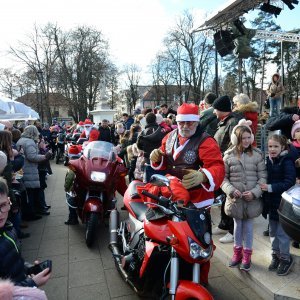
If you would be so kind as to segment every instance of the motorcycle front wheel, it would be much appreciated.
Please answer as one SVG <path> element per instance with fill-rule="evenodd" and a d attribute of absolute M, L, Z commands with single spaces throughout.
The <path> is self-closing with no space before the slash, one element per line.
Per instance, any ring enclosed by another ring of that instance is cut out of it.
<path fill-rule="evenodd" d="M 87 216 L 86 225 L 86 237 L 85 235 L 86 241 L 86 245 L 89 247 L 91 247 L 94 241 L 95 235 L 96 237 L 96 233 L 98 222 L 98 213 L 92 212 Z"/>

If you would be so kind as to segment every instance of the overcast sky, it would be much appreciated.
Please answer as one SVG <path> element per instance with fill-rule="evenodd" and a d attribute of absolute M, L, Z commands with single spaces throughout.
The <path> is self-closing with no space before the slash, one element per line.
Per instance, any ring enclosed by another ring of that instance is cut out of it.
<path fill-rule="evenodd" d="M 215 0 L 100 0 L 25 0 L 1 1 L 0 36 L 0 68 L 9 67 L 12 63 L 5 54 L 10 45 L 14 46 L 18 40 L 26 40 L 26 34 L 32 33 L 34 24 L 42 26 L 49 22 L 56 23 L 63 29 L 69 29 L 77 25 L 90 25 L 101 31 L 109 41 L 113 56 L 119 66 L 130 63 L 135 63 L 146 69 L 160 48 L 162 39 L 169 28 L 174 24 L 176 16 L 182 14 L 185 9 L 194 9 L 199 19 L 199 25 L 203 22 L 205 13 L 212 13 L 229 1 Z M 300 26 L 297 21 L 300 11 L 300 4 L 291 12 L 287 7 L 277 19 L 284 30 L 289 30 Z"/>

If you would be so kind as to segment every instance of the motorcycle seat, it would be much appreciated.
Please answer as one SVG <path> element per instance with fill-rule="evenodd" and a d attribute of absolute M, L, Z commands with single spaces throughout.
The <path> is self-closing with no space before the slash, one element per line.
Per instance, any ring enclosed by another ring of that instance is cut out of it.
<path fill-rule="evenodd" d="M 138 220 L 142 222 L 145 218 L 146 211 L 148 210 L 148 206 L 142 202 L 130 202 L 129 204 L 135 215 Z"/>
<path fill-rule="evenodd" d="M 131 182 L 128 187 L 129 195 L 131 199 L 140 199 L 141 197 L 138 192 L 137 190 L 137 186 L 144 186 L 147 184 L 140 181 L 136 180 L 135 180 Z"/>

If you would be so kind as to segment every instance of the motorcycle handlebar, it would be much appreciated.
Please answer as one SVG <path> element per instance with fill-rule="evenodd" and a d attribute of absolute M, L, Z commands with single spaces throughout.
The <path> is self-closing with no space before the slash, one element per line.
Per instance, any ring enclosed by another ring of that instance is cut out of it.
<path fill-rule="evenodd" d="M 144 190 L 141 192 L 141 193 L 146 196 L 150 198 L 159 202 L 159 200 L 160 200 L 158 196 L 152 194 Z"/>
<path fill-rule="evenodd" d="M 155 200 L 162 205 L 167 207 L 170 201 L 169 199 L 163 196 L 157 196 L 150 193 L 144 190 L 141 193 L 146 196 L 150 198 Z"/>

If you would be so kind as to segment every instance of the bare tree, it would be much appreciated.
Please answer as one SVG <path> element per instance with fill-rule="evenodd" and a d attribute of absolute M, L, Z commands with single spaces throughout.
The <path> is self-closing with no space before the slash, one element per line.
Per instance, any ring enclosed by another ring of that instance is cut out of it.
<path fill-rule="evenodd" d="M 126 96 L 127 100 L 127 102 L 130 113 L 135 109 L 136 104 L 139 97 L 138 89 L 139 83 L 141 76 L 141 70 L 138 66 L 134 64 L 130 64 L 125 67 L 125 73 L 127 78 L 128 92 Z"/>
<path fill-rule="evenodd" d="M 73 116 L 75 120 L 84 119 L 89 111 L 94 109 L 100 94 L 101 89 L 105 88 L 107 72 L 109 72 L 111 64 L 108 54 L 108 46 L 107 41 L 103 38 L 102 33 L 92 28 L 86 27 L 81 27 L 66 33 L 62 32 L 59 28 L 53 26 L 52 30 L 55 44 L 57 49 L 59 60 L 58 76 L 60 80 L 57 84 L 57 87 L 70 102 L 73 109 Z"/>
<path fill-rule="evenodd" d="M 169 53 L 173 55 L 173 64 L 175 60 L 177 68 L 175 69 L 180 70 L 181 78 L 185 83 L 189 85 L 191 89 L 193 97 L 195 103 L 199 104 L 204 89 L 203 84 L 204 80 L 208 73 L 208 69 L 210 68 L 213 57 L 212 44 L 202 32 L 198 33 L 193 31 L 194 25 L 194 19 L 191 13 L 186 12 L 178 21 L 174 29 L 170 31 L 166 40 L 168 44 Z"/>
<path fill-rule="evenodd" d="M 35 85 L 39 87 L 42 96 L 41 103 L 41 109 L 40 114 L 42 117 L 45 110 L 48 122 L 52 121 L 51 120 L 51 114 L 49 102 L 49 95 L 51 88 L 50 83 L 52 77 L 54 73 L 54 69 L 57 58 L 58 58 L 56 48 L 52 40 L 52 33 L 51 29 L 53 25 L 49 24 L 43 28 L 39 28 L 35 24 L 33 33 L 27 36 L 27 40 L 23 42 L 19 41 L 18 46 L 14 48 L 10 46 L 10 53 L 15 56 L 18 60 L 26 65 L 28 69 L 32 71 L 36 76 L 37 81 Z M 38 74 L 43 75 L 38 79 Z"/>

